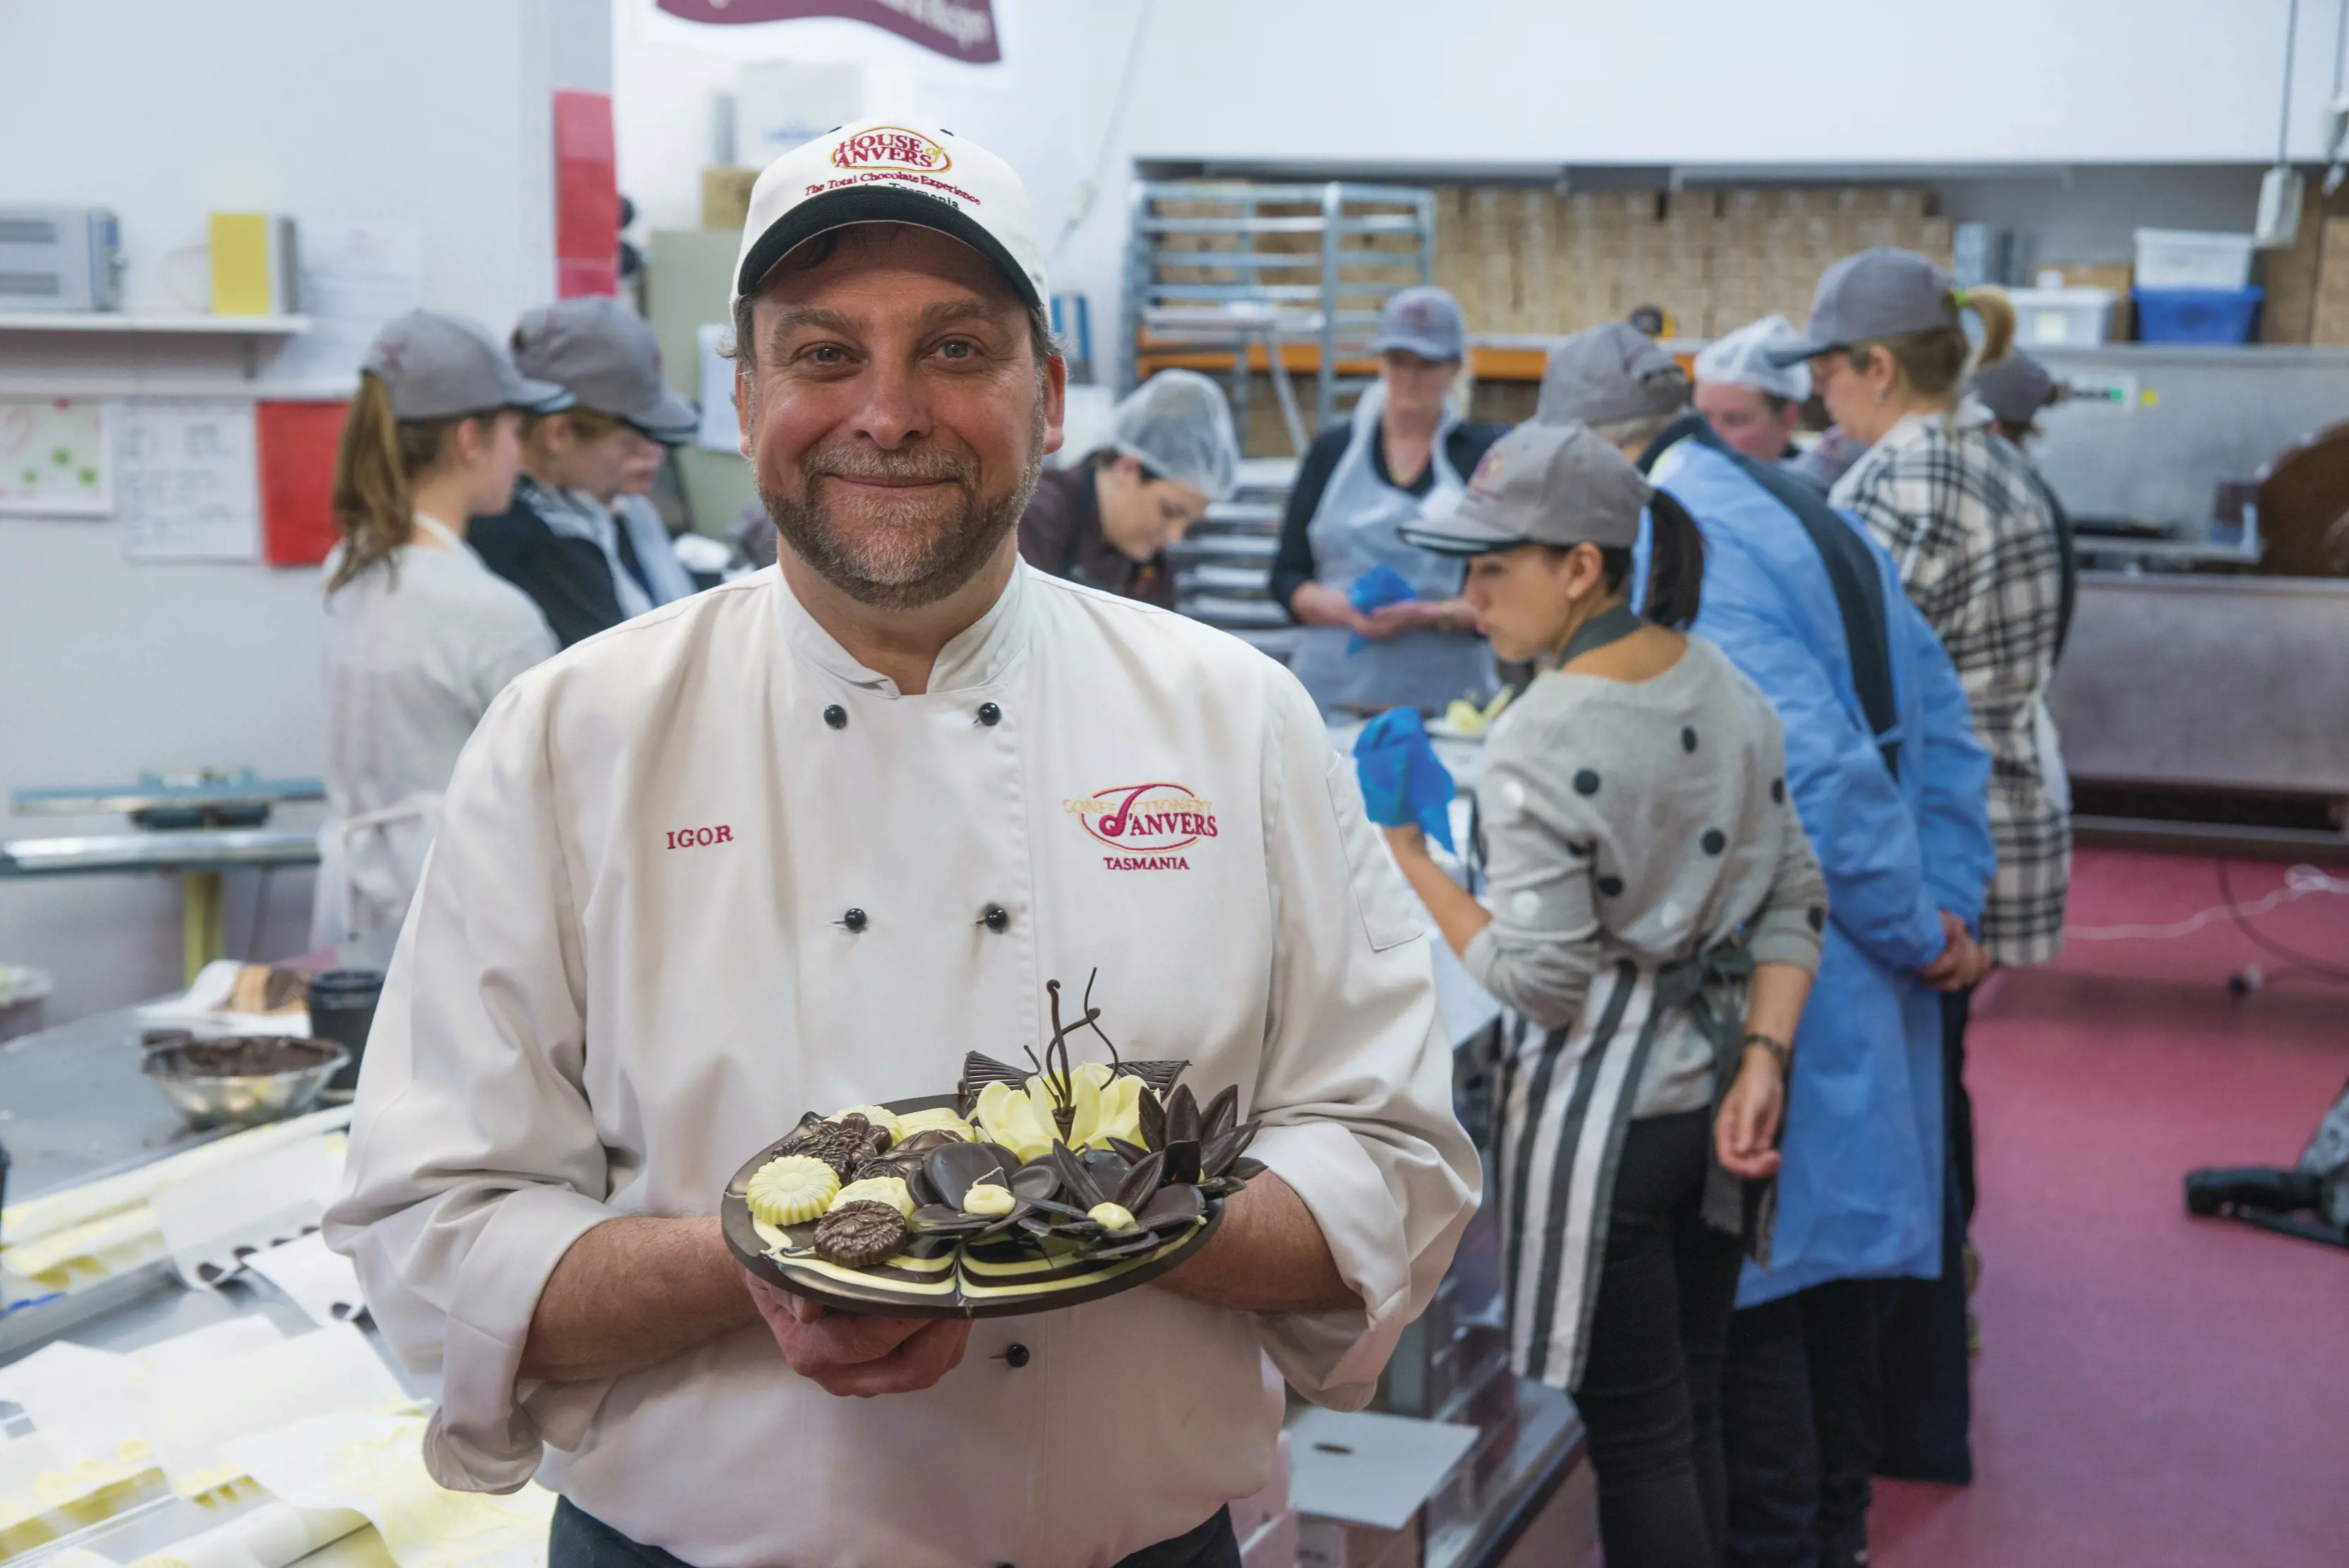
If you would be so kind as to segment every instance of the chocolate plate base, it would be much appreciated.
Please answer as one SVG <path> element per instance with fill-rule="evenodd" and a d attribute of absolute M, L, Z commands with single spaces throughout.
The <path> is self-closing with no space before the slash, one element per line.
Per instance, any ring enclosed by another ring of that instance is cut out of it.
<path fill-rule="evenodd" d="M 777 1258 L 747 1206 L 747 1186 L 753 1173 L 780 1154 L 788 1134 L 745 1162 L 730 1181 L 721 1200 L 720 1220 L 729 1247 L 746 1269 L 778 1288 L 842 1312 L 919 1318 L 971 1319 L 1023 1315 L 1099 1301 L 1163 1276 L 1204 1246 L 1221 1225 L 1223 1199 L 1207 1199 L 1206 1219 L 1150 1253 L 1089 1266 L 1077 1259 L 1038 1262 L 1033 1249 L 1018 1250 L 1000 1241 L 969 1248 L 959 1259 L 951 1244 L 932 1259 L 921 1259 L 918 1231 L 907 1253 L 871 1271 L 843 1269 L 814 1258 Z M 885 1108 L 897 1114 L 958 1106 L 957 1096 L 945 1095 L 884 1102 Z M 1028 1284 L 1022 1277 L 1050 1272 L 1050 1281 Z M 790 1230 L 812 1233 L 813 1224 Z"/>

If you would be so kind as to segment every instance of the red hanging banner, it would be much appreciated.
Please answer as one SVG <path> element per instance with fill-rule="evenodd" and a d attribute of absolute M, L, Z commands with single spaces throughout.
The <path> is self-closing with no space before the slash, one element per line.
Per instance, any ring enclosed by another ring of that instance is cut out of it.
<path fill-rule="evenodd" d="M 885 29 L 960 62 L 983 64 L 999 62 L 1000 55 L 990 0 L 657 0 L 658 9 L 688 21 L 716 25 L 740 25 L 815 17 L 835 17 L 860 21 Z"/>
<path fill-rule="evenodd" d="M 343 402 L 263 401 L 255 405 L 256 432 L 265 561 L 278 566 L 315 566 L 322 562 L 338 537 L 331 505 L 336 453 L 347 407 Z"/>
<path fill-rule="evenodd" d="M 608 94 L 566 89 L 554 92 L 557 297 L 616 295 L 618 286 L 617 258 L 620 228 L 612 103 Z"/>

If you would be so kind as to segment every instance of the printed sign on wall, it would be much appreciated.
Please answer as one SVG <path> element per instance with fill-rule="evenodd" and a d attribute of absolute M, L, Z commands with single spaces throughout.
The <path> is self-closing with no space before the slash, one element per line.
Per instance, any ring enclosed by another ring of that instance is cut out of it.
<path fill-rule="evenodd" d="M 100 400 L 49 398 L 0 398 L 0 514 L 103 517 L 113 512 L 110 408 Z"/>

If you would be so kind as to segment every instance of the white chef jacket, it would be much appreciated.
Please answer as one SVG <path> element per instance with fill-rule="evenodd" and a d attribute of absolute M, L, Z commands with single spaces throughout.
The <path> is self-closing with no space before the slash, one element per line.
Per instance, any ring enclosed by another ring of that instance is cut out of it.
<path fill-rule="evenodd" d="M 1281 1408 L 1258 1346 L 1307 1397 L 1340 1407 L 1363 1404 L 1401 1329 L 1430 1300 L 1477 1198 L 1478 1159 L 1451 1111 L 1451 1065 L 1417 913 L 1303 689 L 1247 645 L 1179 617 L 1019 568 L 996 606 L 942 650 L 926 694 L 909 696 L 850 658 L 768 569 L 623 624 L 518 680 L 484 719 L 450 787 L 440 834 L 384 991 L 367 1055 L 345 1187 L 326 1233 L 357 1262 L 378 1322 L 402 1358 L 444 1380 L 425 1457 L 444 1485 L 504 1490 L 533 1474 L 613 1527 L 704 1568 L 1102 1564 L 1189 1529 L 1266 1480 Z M 750 1325 L 667 1364 L 605 1384 L 515 1382 L 534 1302 L 564 1250 L 614 1215 L 709 1215 L 734 1170 L 804 1112 L 941 1091 L 972 1048 L 1011 1061 L 1047 1037 L 1045 981 L 1078 993 L 1097 967 L 1093 1001 L 1127 1055 L 1186 1058 L 1198 1093 L 1234 1084 L 1265 1127 L 1252 1150 L 1302 1195 L 1361 1308 L 1252 1319 L 1147 1286 L 1091 1305 L 977 1324 L 965 1362 L 932 1390 L 866 1400 L 836 1398 L 791 1372 L 764 1325 Z"/>

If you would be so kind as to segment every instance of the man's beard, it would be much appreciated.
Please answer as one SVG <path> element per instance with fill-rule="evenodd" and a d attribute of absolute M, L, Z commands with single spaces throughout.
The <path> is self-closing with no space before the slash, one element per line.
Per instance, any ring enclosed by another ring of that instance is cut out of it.
<path fill-rule="evenodd" d="M 821 447 L 809 452 L 800 463 L 803 500 L 761 483 L 759 493 L 781 539 L 826 582 L 860 604 L 881 609 L 912 609 L 937 602 L 959 589 L 979 572 L 1019 520 L 1039 476 L 1043 454 L 1044 415 L 1040 400 L 1027 462 L 1017 483 L 994 496 L 978 492 L 978 462 L 972 453 L 922 445 L 894 452 L 870 447 Z M 954 486 L 960 504 L 949 516 L 936 517 L 936 493 L 924 490 L 900 505 L 884 500 L 863 519 L 843 523 L 821 500 L 821 482 L 826 478 L 941 483 Z"/>

